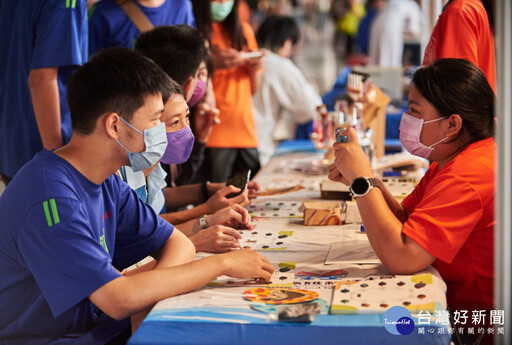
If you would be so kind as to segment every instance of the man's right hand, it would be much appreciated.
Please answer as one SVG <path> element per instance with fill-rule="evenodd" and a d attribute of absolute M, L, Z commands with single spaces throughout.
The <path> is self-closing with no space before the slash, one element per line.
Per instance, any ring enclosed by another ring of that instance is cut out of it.
<path fill-rule="evenodd" d="M 221 254 L 227 266 L 227 270 L 223 274 L 235 278 L 247 279 L 256 278 L 260 278 L 267 282 L 269 281 L 274 271 L 274 266 L 267 258 L 250 248 L 244 248 L 244 249 L 223 254 Z"/>

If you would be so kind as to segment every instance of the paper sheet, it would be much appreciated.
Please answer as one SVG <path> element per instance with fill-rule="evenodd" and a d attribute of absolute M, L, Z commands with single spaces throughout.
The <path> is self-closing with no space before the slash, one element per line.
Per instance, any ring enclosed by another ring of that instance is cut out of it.
<path fill-rule="evenodd" d="M 327 258 L 325 262 L 326 265 L 344 263 L 380 263 L 380 261 L 368 242 L 357 240 L 350 241 L 339 242 L 331 244 Z"/>

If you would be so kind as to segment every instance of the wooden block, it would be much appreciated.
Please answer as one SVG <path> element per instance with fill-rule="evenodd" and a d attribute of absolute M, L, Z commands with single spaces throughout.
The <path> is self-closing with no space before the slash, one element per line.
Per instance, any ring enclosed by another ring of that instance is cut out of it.
<path fill-rule="evenodd" d="M 340 203 L 336 201 L 320 202 L 313 202 L 308 201 L 304 202 L 300 209 L 304 214 L 304 225 L 308 226 L 315 225 L 342 225 L 342 211 Z"/>
<path fill-rule="evenodd" d="M 345 224 L 358 223 L 362 224 L 363 223 L 356 203 L 355 201 L 346 202 L 346 204 L 345 218 L 344 220 Z"/>

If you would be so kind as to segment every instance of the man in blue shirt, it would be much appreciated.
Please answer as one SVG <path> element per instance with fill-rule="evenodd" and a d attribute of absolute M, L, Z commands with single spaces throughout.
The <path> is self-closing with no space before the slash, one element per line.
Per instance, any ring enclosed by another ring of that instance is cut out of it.
<path fill-rule="evenodd" d="M 140 34 L 139 30 L 121 7 L 116 4 L 116 0 L 103 0 L 93 5 L 90 10 L 89 27 L 89 53 L 91 55 L 103 48 L 118 46 L 133 48 L 135 43 L 136 39 Z M 195 21 L 190 0 L 128 0 L 134 1 L 153 26 L 187 24 L 195 27 Z"/>
<path fill-rule="evenodd" d="M 7 183 L 21 167 L 43 148 L 52 149 L 59 147 L 68 142 L 71 136 L 71 123 L 66 98 L 66 85 L 68 77 L 75 68 L 87 60 L 87 23 L 86 0 L 0 0 L 0 87 L 0 173 Z"/>
<path fill-rule="evenodd" d="M 194 261 L 195 247 L 182 233 L 160 217 L 148 206 L 114 173 L 123 165 L 140 165 L 146 160 L 159 159 L 158 146 L 168 144 L 155 139 L 163 128 L 159 118 L 169 94 L 170 81 L 165 73 L 149 59 L 125 48 L 112 48 L 99 53 L 70 76 L 68 96 L 73 126 L 73 136 L 68 144 L 54 151 L 43 150 L 19 171 L 0 198 L 0 330 L 0 342 L 8 344 L 35 344 L 71 341 L 90 344 L 107 342 L 128 326 L 127 317 L 150 307 L 159 300 L 198 288 L 220 274 L 242 278 L 262 277 L 268 281 L 273 270 L 272 264 L 257 252 L 246 249 Z M 150 254 L 157 260 L 152 269 L 123 275 L 119 272 Z"/>

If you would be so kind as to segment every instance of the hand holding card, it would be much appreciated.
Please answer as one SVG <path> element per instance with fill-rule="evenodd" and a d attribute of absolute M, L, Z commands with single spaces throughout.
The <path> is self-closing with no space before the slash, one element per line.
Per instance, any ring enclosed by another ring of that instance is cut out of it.
<path fill-rule="evenodd" d="M 226 182 L 226 186 L 232 185 L 238 188 L 240 188 L 240 192 L 238 193 L 232 193 L 226 196 L 227 198 L 231 198 L 236 196 L 242 193 L 247 187 L 248 182 L 249 182 L 251 171 L 250 169 L 246 169 L 234 175 L 229 178 Z"/>

